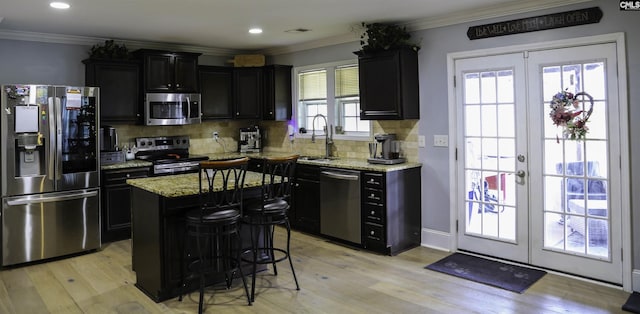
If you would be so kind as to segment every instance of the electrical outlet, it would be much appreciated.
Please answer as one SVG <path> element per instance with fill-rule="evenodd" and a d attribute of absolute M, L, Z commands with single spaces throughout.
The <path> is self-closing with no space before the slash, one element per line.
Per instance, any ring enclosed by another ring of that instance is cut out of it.
<path fill-rule="evenodd" d="M 425 136 L 423 135 L 418 135 L 418 147 L 423 148 L 425 147 Z"/>
<path fill-rule="evenodd" d="M 213 132 L 212 134 L 214 139 L 217 140 L 219 139 L 219 133 L 217 131 L 213 131 Z"/>
<path fill-rule="evenodd" d="M 448 147 L 448 135 L 434 135 L 434 142 L 433 146 L 440 147 Z"/>

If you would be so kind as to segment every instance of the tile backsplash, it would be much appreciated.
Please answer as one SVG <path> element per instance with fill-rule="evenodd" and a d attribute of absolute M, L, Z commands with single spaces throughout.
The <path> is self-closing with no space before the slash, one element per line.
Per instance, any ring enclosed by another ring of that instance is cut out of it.
<path fill-rule="evenodd" d="M 258 125 L 265 130 L 266 135 L 264 151 L 269 152 L 295 153 L 314 156 L 325 154 L 325 142 L 324 137 L 317 138 L 314 144 L 310 139 L 297 137 L 291 142 L 287 134 L 287 122 L 266 121 L 230 120 L 228 121 L 206 121 L 200 124 L 179 126 L 149 126 L 117 124 L 111 124 L 118 132 L 120 147 L 129 146 L 134 143 L 136 137 L 142 137 L 176 135 L 188 135 L 191 141 L 190 152 L 194 154 L 207 154 L 237 151 L 238 147 L 239 128 Z M 409 162 L 418 162 L 418 120 L 381 120 L 372 122 L 373 134 L 384 133 L 395 133 L 402 146 L 403 153 Z M 368 141 L 335 139 L 332 148 L 332 155 L 339 157 L 368 159 Z M 211 134 L 215 131 L 219 132 L 220 139 L 217 143 Z"/>

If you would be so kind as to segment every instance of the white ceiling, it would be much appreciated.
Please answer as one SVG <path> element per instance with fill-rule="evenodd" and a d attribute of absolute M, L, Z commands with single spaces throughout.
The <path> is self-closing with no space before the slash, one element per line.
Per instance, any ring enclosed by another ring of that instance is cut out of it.
<path fill-rule="evenodd" d="M 297 46 L 310 47 L 317 43 L 338 43 L 358 40 L 362 30 L 360 26 L 361 22 L 391 22 L 405 25 L 411 30 L 440 26 L 486 18 L 587 1 L 584 0 L 247 0 L 66 0 L 72 7 L 67 10 L 57 10 L 49 7 L 48 0 L 2 0 L 0 4 L 0 38 L 16 39 L 58 35 L 97 39 L 112 39 L 125 42 L 147 42 L 239 51 L 277 51 Z M 250 35 L 247 30 L 252 27 L 260 27 L 265 31 L 259 35 Z M 285 31 L 300 28 L 311 30 L 301 33 Z"/>

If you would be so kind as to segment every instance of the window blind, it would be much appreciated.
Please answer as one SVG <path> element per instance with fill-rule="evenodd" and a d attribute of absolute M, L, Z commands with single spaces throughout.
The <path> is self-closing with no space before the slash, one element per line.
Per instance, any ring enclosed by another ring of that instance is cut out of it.
<path fill-rule="evenodd" d="M 314 71 L 305 72 L 299 74 L 299 95 L 300 101 L 304 101 L 322 99 L 326 99 L 327 95 L 326 78 L 326 70 L 316 70 Z"/>
<path fill-rule="evenodd" d="M 335 98 L 353 97 L 359 95 L 359 74 L 357 65 L 352 65 L 350 66 L 338 67 L 335 71 Z"/>

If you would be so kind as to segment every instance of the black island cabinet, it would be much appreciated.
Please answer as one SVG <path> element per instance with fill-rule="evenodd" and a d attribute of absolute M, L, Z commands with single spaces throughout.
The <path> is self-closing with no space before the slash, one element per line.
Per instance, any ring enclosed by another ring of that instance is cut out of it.
<path fill-rule="evenodd" d="M 199 206 L 199 197 L 197 192 L 176 197 L 168 197 L 133 185 L 132 190 L 132 267 L 136 274 L 136 281 L 135 286 L 157 303 L 198 289 L 199 285 L 196 278 L 185 281 L 186 289 L 182 292 L 181 279 L 181 273 L 187 273 L 187 265 L 183 261 L 185 247 L 192 252 L 191 245 L 196 245 L 185 241 L 185 216 L 186 212 Z M 197 174 L 187 174 L 161 177 L 168 190 L 183 191 L 194 187 L 185 185 L 181 182 L 192 182 L 197 191 Z M 253 186 L 244 190 L 244 199 L 259 197 L 260 186 L 256 186 L 257 179 L 252 179 Z M 251 246 L 249 228 L 241 228 L 242 247 L 248 248 Z M 224 282 L 224 274 L 207 279 L 209 284 Z M 242 266 L 245 274 L 251 273 L 251 265 L 247 263 Z M 258 270 L 265 270 L 267 265 L 259 265 Z M 159 180 L 151 177 L 143 180 Z"/>

